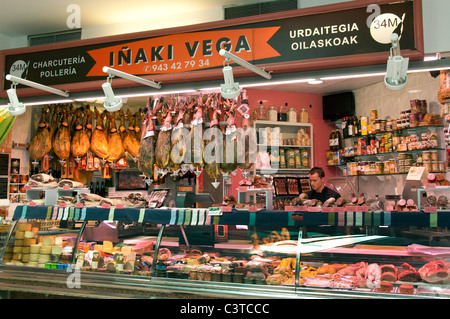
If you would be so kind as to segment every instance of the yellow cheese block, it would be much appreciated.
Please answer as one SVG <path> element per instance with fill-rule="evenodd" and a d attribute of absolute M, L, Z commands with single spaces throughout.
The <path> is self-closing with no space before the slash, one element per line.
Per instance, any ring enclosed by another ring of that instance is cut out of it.
<path fill-rule="evenodd" d="M 41 246 L 40 249 L 39 254 L 42 255 L 50 255 L 52 247 L 53 246 Z"/>
<path fill-rule="evenodd" d="M 54 238 L 54 242 L 53 244 L 57 246 L 62 246 L 63 241 L 62 237 L 56 237 Z"/>
<path fill-rule="evenodd" d="M 13 247 L 11 244 L 5 247 L 5 253 L 12 253 L 13 251 Z"/>
<path fill-rule="evenodd" d="M 22 253 L 27 254 L 31 253 L 30 252 L 30 246 L 23 246 L 22 251 Z"/>
<path fill-rule="evenodd" d="M 23 253 L 13 253 L 12 256 L 12 260 L 21 260 L 22 254 Z"/>
<path fill-rule="evenodd" d="M 112 242 L 108 241 L 103 241 L 103 251 L 108 253 L 112 253 L 113 247 L 113 246 Z"/>
<path fill-rule="evenodd" d="M 24 254 L 26 253 L 22 254 L 22 262 L 27 263 L 29 262 L 30 258 L 30 254 Z"/>
<path fill-rule="evenodd" d="M 16 231 L 15 236 L 16 239 L 24 239 L 24 237 L 25 231 Z"/>
<path fill-rule="evenodd" d="M 40 254 L 39 253 L 41 247 L 41 244 L 34 244 L 30 246 L 30 253 L 36 254 Z"/>
<path fill-rule="evenodd" d="M 39 254 L 37 253 L 30 253 L 29 260 L 31 262 L 37 262 L 39 258 Z"/>
<path fill-rule="evenodd" d="M 36 235 L 33 231 L 25 231 L 24 238 L 27 239 L 35 238 L 35 234 Z"/>
<path fill-rule="evenodd" d="M 52 246 L 53 244 L 53 238 L 51 237 L 44 237 L 42 241 L 42 246 Z"/>
<path fill-rule="evenodd" d="M 103 251 L 103 245 L 95 244 L 94 247 L 94 252 L 95 250 L 98 251 Z"/>
<path fill-rule="evenodd" d="M 132 247 L 130 246 L 123 246 L 121 250 L 121 251 L 124 255 L 125 256 L 129 255 L 131 253 L 132 249 Z"/>
<path fill-rule="evenodd" d="M 18 223 L 18 231 L 24 232 L 26 231 L 30 231 L 32 227 L 33 226 L 29 223 Z"/>
<path fill-rule="evenodd" d="M 30 246 L 36 244 L 36 238 L 25 238 L 24 240 L 24 244 L 22 245 L 26 246 Z"/>
<path fill-rule="evenodd" d="M 52 246 L 51 253 L 51 254 L 56 255 L 61 255 L 62 251 L 62 247 L 60 246 Z"/>
<path fill-rule="evenodd" d="M 13 253 L 22 253 L 22 246 L 14 246 L 13 249 Z"/>

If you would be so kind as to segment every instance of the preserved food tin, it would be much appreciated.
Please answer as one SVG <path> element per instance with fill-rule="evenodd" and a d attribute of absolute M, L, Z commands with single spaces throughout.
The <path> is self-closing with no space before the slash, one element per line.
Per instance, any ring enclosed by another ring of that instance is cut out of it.
<path fill-rule="evenodd" d="M 430 151 L 426 151 L 422 152 L 422 154 L 423 162 L 426 163 L 431 161 L 431 156 Z"/>
<path fill-rule="evenodd" d="M 444 172 L 446 170 L 445 167 L 445 162 L 441 161 L 439 162 L 438 163 L 438 169 L 440 172 Z"/>
<path fill-rule="evenodd" d="M 427 162 L 429 163 L 425 163 L 424 161 L 423 166 L 423 168 L 424 166 L 429 173 L 431 170 L 431 163 Z"/>
<path fill-rule="evenodd" d="M 378 113 L 376 109 L 372 109 L 370 112 L 370 120 L 372 124 L 373 124 L 376 119 L 378 119 Z"/>
<path fill-rule="evenodd" d="M 437 172 L 439 171 L 439 167 L 438 162 L 431 162 L 431 171 L 433 172 Z"/>
<path fill-rule="evenodd" d="M 435 150 L 431 151 L 430 152 L 431 156 L 430 157 L 432 162 L 437 162 L 438 160 L 438 152 Z"/>

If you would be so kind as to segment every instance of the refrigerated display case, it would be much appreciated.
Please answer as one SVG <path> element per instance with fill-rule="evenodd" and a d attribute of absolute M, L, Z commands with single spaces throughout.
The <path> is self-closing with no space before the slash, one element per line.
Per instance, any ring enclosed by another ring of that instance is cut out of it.
<path fill-rule="evenodd" d="M 421 212 L 323 212 L 262 210 L 255 212 L 233 210 L 229 212 L 205 209 L 151 209 L 86 207 L 82 208 L 41 206 L 20 206 L 15 211 L 14 220 L 2 258 L 0 277 L 0 291 L 31 291 L 35 293 L 56 294 L 89 298 L 131 297 L 209 298 L 448 298 L 450 294 L 450 244 L 446 237 L 427 238 L 407 231 L 412 227 L 420 228 L 425 231 L 445 233 L 450 221 L 448 212 L 425 213 Z M 101 221 L 118 221 L 142 225 L 141 232 L 119 237 L 119 242 L 85 240 L 84 235 L 89 228 L 91 234 L 98 229 Z M 70 229 L 61 227 L 62 223 L 40 230 L 38 223 L 51 222 L 54 215 L 55 221 L 80 222 L 81 226 Z M 77 283 L 78 279 L 80 288 L 75 290 L 69 287 Z"/>

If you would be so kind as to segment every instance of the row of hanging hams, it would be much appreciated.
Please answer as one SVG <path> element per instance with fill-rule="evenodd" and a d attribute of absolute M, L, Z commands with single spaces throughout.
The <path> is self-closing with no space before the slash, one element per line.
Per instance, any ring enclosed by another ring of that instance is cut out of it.
<path fill-rule="evenodd" d="M 160 98 L 153 101 L 149 99 L 146 106 L 138 155 L 138 168 L 145 175 L 155 181 L 170 172 L 171 176 L 186 174 L 186 166 L 197 171 L 203 170 L 212 179 L 217 180 L 221 175 L 228 174 L 239 168 L 243 170 L 251 169 L 253 165 L 251 158 L 255 159 L 257 154 L 251 154 L 249 143 L 256 145 L 256 136 L 249 124 L 249 117 L 248 113 L 242 113 L 242 130 L 236 130 L 236 113 L 238 109 L 238 99 L 224 100 L 220 94 L 205 95 L 171 98 Z M 239 149 L 245 150 L 245 161 L 238 161 L 238 144 L 245 142 L 245 145 L 239 145 Z M 209 127 L 217 130 L 207 132 Z M 247 103 L 245 99 L 241 99 L 241 103 Z M 219 132 L 222 134 L 210 134 L 213 132 Z M 186 129 L 190 130 L 186 136 Z M 220 136 L 222 141 L 218 140 Z"/>
<path fill-rule="evenodd" d="M 105 110 L 101 112 L 94 106 L 93 110 L 89 105 L 75 109 L 72 105 L 57 104 L 43 106 L 37 130 L 30 140 L 29 154 L 32 161 L 41 160 L 41 172 L 47 172 L 50 166 L 49 159 L 52 158 L 69 171 L 73 173 L 69 168 L 74 165 L 66 165 L 66 162 L 76 162 L 76 168 L 81 170 L 92 171 L 101 169 L 97 163 L 117 163 L 121 167 L 126 166 L 126 157 L 137 158 L 142 131 L 140 125 L 142 114 L 141 109 L 133 114 L 130 110 L 111 113 Z M 129 126 L 125 126 L 127 120 Z"/>

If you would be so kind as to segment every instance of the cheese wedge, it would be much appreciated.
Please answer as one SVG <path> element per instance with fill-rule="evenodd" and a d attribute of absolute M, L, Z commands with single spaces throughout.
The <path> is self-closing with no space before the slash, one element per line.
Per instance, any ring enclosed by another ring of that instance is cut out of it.
<path fill-rule="evenodd" d="M 108 241 L 103 241 L 103 251 L 108 253 L 112 253 L 113 247 L 113 246 L 112 242 Z"/>
<path fill-rule="evenodd" d="M 32 227 L 33 226 L 29 223 L 18 223 L 18 231 L 24 232 L 26 231 L 30 231 Z"/>
<path fill-rule="evenodd" d="M 25 231 L 24 236 L 25 240 L 26 239 L 36 238 L 35 237 L 36 234 L 32 231 Z"/>

